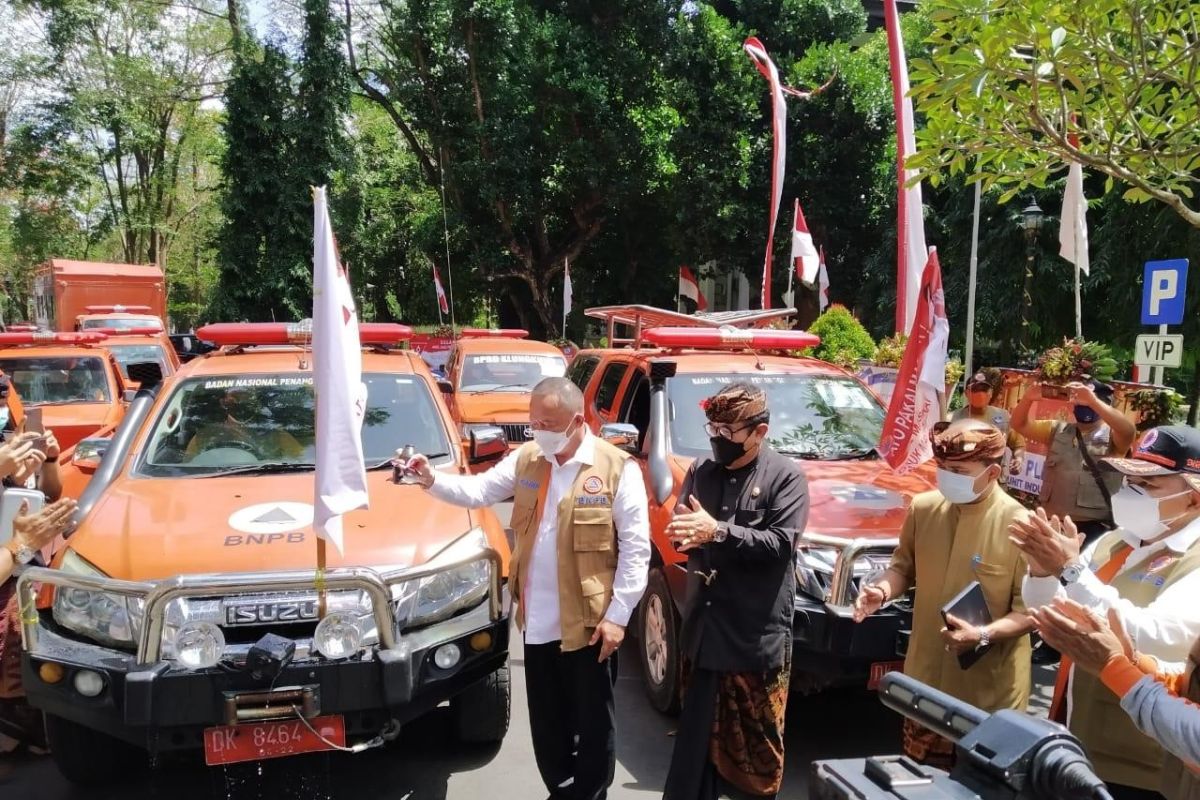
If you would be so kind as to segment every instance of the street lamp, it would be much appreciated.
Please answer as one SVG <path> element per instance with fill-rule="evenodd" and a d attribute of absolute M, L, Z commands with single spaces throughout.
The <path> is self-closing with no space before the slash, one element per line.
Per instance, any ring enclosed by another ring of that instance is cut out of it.
<path fill-rule="evenodd" d="M 1032 308 L 1032 292 L 1035 262 L 1038 254 L 1039 236 L 1045 214 L 1032 198 L 1030 202 L 1021 212 L 1021 224 L 1026 238 L 1026 265 L 1022 297 L 1020 342 L 1022 350 L 1027 352 L 1031 349 L 1030 324 L 1030 316 Z"/>

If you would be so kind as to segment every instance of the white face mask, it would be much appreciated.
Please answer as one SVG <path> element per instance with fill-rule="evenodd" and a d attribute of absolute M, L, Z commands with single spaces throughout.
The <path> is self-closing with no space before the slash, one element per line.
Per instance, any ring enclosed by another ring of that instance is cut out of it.
<path fill-rule="evenodd" d="M 1143 541 L 1155 539 L 1167 531 L 1170 523 L 1181 515 L 1165 520 L 1161 519 L 1160 502 L 1186 495 L 1190 490 L 1181 491 L 1165 497 L 1154 497 L 1141 487 L 1128 484 L 1112 496 L 1112 508 L 1114 521 L 1117 526 L 1131 533 Z"/>
<path fill-rule="evenodd" d="M 10 411 L 6 404 L 0 406 L 0 430 L 4 429 L 8 424 L 10 417 Z"/>
<path fill-rule="evenodd" d="M 961 475 L 938 467 L 937 472 L 938 489 L 949 502 L 957 504 L 968 504 L 976 501 L 982 494 L 982 490 L 977 491 L 974 485 L 979 476 Z"/>
<path fill-rule="evenodd" d="M 531 431 L 533 439 L 541 451 L 547 458 L 555 456 L 562 452 L 569 442 L 574 424 L 574 419 L 563 432 L 536 430 Z"/>

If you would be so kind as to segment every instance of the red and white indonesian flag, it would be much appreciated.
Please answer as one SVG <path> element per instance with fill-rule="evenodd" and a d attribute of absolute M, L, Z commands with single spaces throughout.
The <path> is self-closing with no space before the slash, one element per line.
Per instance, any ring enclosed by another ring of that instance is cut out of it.
<path fill-rule="evenodd" d="M 366 389 L 362 381 L 362 357 L 357 317 L 348 276 L 340 260 L 327 209 L 325 188 L 314 188 L 314 253 L 313 358 L 316 401 L 316 435 L 314 532 L 343 552 L 342 514 L 368 506 L 368 496 L 361 432 L 366 404 Z"/>
<path fill-rule="evenodd" d="M 949 329 L 944 300 L 940 268 L 936 251 L 931 250 L 921 278 L 913 328 L 901 364 L 896 385 L 890 401 L 880 440 L 879 453 L 900 475 L 910 472 L 933 456 L 929 433 L 941 415 L 940 394 L 944 391 Z"/>
<path fill-rule="evenodd" d="M 1059 236 L 1061 257 L 1074 264 L 1080 272 L 1086 275 L 1090 274 L 1088 235 L 1086 219 L 1087 202 L 1084 194 L 1082 165 L 1073 161 L 1070 165 L 1064 194 Z"/>
<path fill-rule="evenodd" d="M 771 277 L 773 237 L 781 201 L 786 154 L 786 102 L 777 69 L 763 44 L 756 37 L 748 37 L 744 43 L 744 48 L 761 74 L 768 80 L 772 99 L 773 156 L 769 228 L 764 263 L 761 291 L 761 309 L 772 308 L 771 293 Z"/>
<path fill-rule="evenodd" d="M 806 286 L 812 287 L 817 279 L 819 270 L 820 256 L 813 240 L 797 198 L 794 207 L 794 226 L 793 230 L 791 255 L 797 275 Z"/>
<path fill-rule="evenodd" d="M 446 294 L 443 287 L 440 277 L 440 273 L 435 264 L 433 267 L 433 274 L 435 286 L 435 290 L 440 312 L 442 314 L 449 314 L 449 307 Z"/>
<path fill-rule="evenodd" d="M 818 289 L 819 309 L 822 314 L 830 304 L 829 293 L 829 282 L 824 251 L 822 246 L 819 253 Z"/>
<path fill-rule="evenodd" d="M 690 299 L 696 303 L 697 311 L 705 311 L 708 307 L 707 301 L 700 289 L 697 278 L 687 266 L 681 266 L 679 270 L 679 280 L 678 295 Z"/>
<path fill-rule="evenodd" d="M 906 160 L 916 152 L 912 102 L 908 94 L 910 88 L 904 46 L 896 0 L 884 0 L 885 21 L 889 50 L 897 135 L 898 213 L 898 245 L 896 331 L 910 334 L 913 327 L 921 278 L 928 256 L 926 248 L 921 187 L 919 181 L 908 188 L 907 184 L 916 174 L 905 167 Z"/>

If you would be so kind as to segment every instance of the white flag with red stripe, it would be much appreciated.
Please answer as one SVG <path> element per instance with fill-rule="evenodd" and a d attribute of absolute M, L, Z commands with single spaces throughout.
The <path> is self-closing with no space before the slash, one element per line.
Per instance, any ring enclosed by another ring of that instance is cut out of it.
<path fill-rule="evenodd" d="M 818 290 L 819 310 L 823 313 L 830 304 L 829 293 L 829 283 L 825 254 L 822 246 L 819 252 Z"/>
<path fill-rule="evenodd" d="M 700 289 L 697 278 L 687 266 L 681 266 L 679 270 L 679 278 L 678 295 L 692 300 L 696 305 L 698 311 L 705 311 L 708 307 L 707 301 Z"/>
<path fill-rule="evenodd" d="M 932 457 L 930 431 L 941 415 L 940 393 L 944 392 L 949 329 L 946 313 L 939 261 L 935 250 L 931 250 L 922 275 L 915 311 L 914 325 L 903 356 L 896 385 L 891 397 L 878 448 L 881 455 L 899 474 L 906 474 Z"/>
<path fill-rule="evenodd" d="M 327 209 L 325 188 L 313 189 L 314 200 L 313 355 L 314 390 L 316 395 L 314 533 L 343 552 L 342 515 L 352 510 L 367 507 L 369 500 L 361 434 L 366 405 L 366 388 L 362 380 L 362 357 L 358 321 L 348 276 L 339 256 Z"/>
<path fill-rule="evenodd" d="M 796 198 L 794 209 L 794 222 L 791 255 L 797 275 L 806 286 L 812 287 L 815 283 L 818 276 L 820 257 L 807 224 L 798 200 Z"/>
<path fill-rule="evenodd" d="M 449 307 L 446 294 L 443 287 L 440 277 L 440 273 L 435 264 L 433 267 L 433 274 L 435 286 L 435 290 L 440 312 L 442 314 L 449 314 Z"/>
<path fill-rule="evenodd" d="M 777 69 L 762 43 L 755 37 L 748 37 L 744 43 L 744 49 L 754 62 L 760 73 L 768 80 L 772 99 L 773 148 L 771 197 L 768 234 L 761 287 L 761 308 L 768 309 L 772 307 L 771 294 L 771 277 L 773 237 L 781 200 L 786 153 L 786 102 Z"/>
<path fill-rule="evenodd" d="M 905 52 L 896 0 L 884 0 L 885 20 L 888 41 L 896 123 L 897 148 L 898 204 L 898 246 L 896 328 L 898 332 L 910 333 L 913 325 L 921 279 L 928 257 L 924 229 L 922 191 L 919 182 L 906 186 L 916 173 L 905 166 L 908 158 L 916 153 L 912 99 L 908 96 L 909 84 Z"/>

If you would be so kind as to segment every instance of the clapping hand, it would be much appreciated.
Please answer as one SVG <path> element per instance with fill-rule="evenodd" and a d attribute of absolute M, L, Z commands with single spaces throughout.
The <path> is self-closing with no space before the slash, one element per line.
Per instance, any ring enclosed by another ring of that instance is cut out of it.
<path fill-rule="evenodd" d="M 1040 577 L 1057 576 L 1062 572 L 1065 566 L 1079 558 L 1084 539 L 1070 517 L 1048 516 L 1043 508 L 1039 507 L 1035 514 L 1014 521 L 1009 527 L 1009 539 L 1025 554 L 1032 575 Z"/>
<path fill-rule="evenodd" d="M 1134 648 L 1115 609 L 1109 609 L 1106 620 L 1093 610 L 1066 598 L 1056 598 L 1050 606 L 1035 609 L 1030 612 L 1039 633 L 1047 644 L 1071 658 L 1077 666 L 1097 676 L 1111 660 L 1123 656 L 1131 661 L 1135 659 Z"/>
<path fill-rule="evenodd" d="M 685 552 L 712 541 L 717 530 L 717 521 L 706 512 L 694 495 L 690 495 L 686 504 L 682 500 L 676 504 L 674 517 L 667 527 L 668 538 L 674 543 L 680 552 Z"/>
<path fill-rule="evenodd" d="M 853 618 L 856 623 L 861 622 L 878 611 L 887 599 L 885 590 L 877 584 L 863 583 L 854 604 Z"/>
<path fill-rule="evenodd" d="M 28 502 L 23 503 L 21 510 L 13 520 L 13 537 L 17 542 L 34 550 L 39 550 L 51 543 L 54 539 L 68 530 L 73 515 L 77 507 L 77 502 L 70 498 L 64 498 L 46 506 L 34 514 L 28 514 Z"/>

